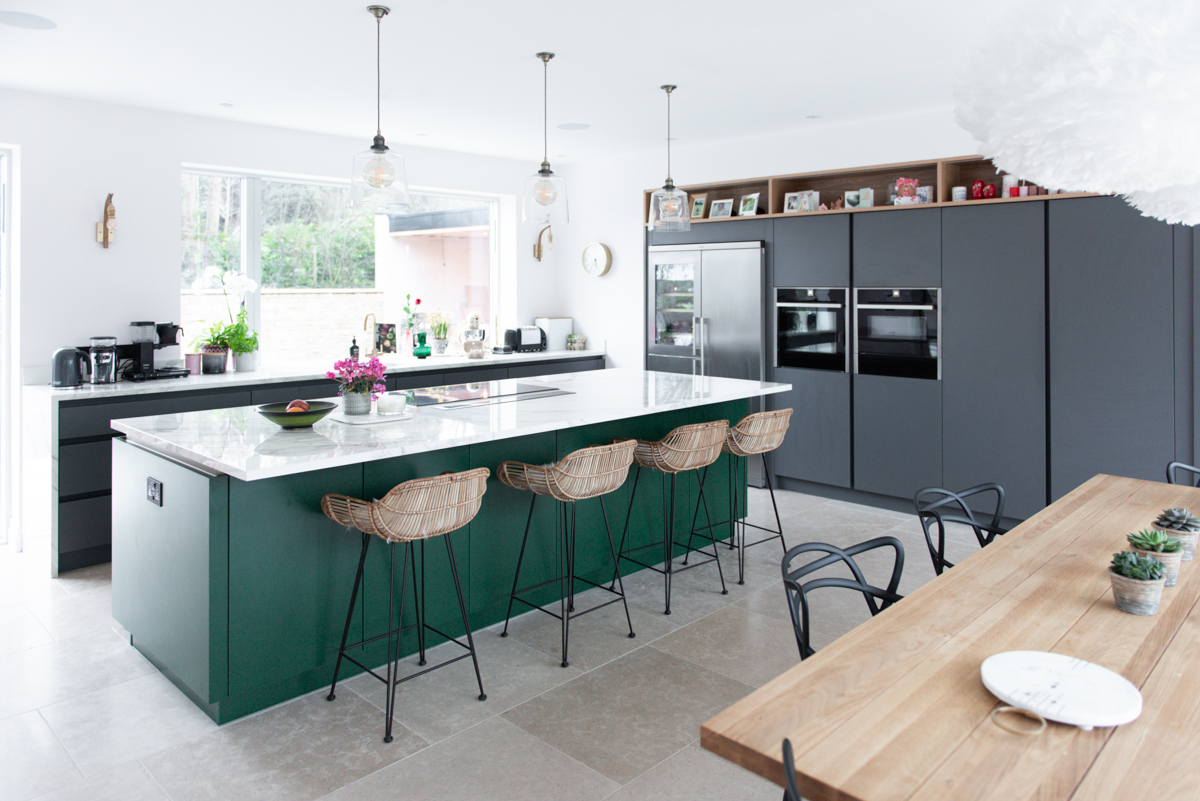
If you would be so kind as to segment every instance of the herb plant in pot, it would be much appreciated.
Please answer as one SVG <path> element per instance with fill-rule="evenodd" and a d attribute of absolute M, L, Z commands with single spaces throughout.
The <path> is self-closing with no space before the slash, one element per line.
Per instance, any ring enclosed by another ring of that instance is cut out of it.
<path fill-rule="evenodd" d="M 226 372 L 227 359 L 229 350 L 229 342 L 224 324 L 218 322 L 211 327 L 201 340 L 201 374 L 221 374 Z"/>
<path fill-rule="evenodd" d="M 244 304 L 239 312 L 235 322 L 224 330 L 231 350 L 233 354 L 235 371 L 240 373 L 254 371 L 258 369 L 258 337 L 256 332 L 250 329 L 247 319 L 247 313 Z"/>
<path fill-rule="evenodd" d="M 1127 551 L 1114 554 L 1109 570 L 1116 606 L 1121 610 L 1132 614 L 1145 615 L 1153 615 L 1157 613 L 1165 583 L 1165 571 L 1161 562 L 1154 558 Z"/>
<path fill-rule="evenodd" d="M 1183 553 L 1179 539 L 1171 536 L 1162 531 L 1145 529 L 1141 531 L 1127 535 L 1127 540 L 1136 552 L 1143 556 L 1148 556 L 1162 563 L 1164 568 L 1165 586 L 1170 587 L 1176 585 Z"/>
<path fill-rule="evenodd" d="M 335 362 L 333 370 L 326 373 L 327 378 L 339 382 L 338 393 L 343 398 L 343 412 L 347 415 L 362 415 L 370 413 L 372 401 L 376 400 L 380 393 L 387 391 L 383 379 L 386 368 L 377 358 L 373 357 L 365 363 L 349 358 Z"/>
<path fill-rule="evenodd" d="M 1182 561 L 1191 561 L 1194 556 L 1200 536 L 1200 519 L 1191 513 L 1189 509 L 1183 508 L 1170 508 L 1162 512 L 1153 524 L 1153 528 L 1166 532 L 1169 536 L 1179 538 L 1182 548 Z"/>

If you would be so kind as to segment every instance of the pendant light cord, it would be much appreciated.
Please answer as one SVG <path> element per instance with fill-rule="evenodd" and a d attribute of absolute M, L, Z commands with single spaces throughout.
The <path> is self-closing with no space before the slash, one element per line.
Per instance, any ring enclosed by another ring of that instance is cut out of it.
<path fill-rule="evenodd" d="M 544 124 L 543 128 L 544 138 L 544 156 L 543 161 L 548 163 L 548 103 L 547 99 L 548 95 L 548 59 L 543 58 L 544 74 L 544 95 L 543 99 L 544 107 Z"/>
<path fill-rule="evenodd" d="M 382 15 L 376 15 L 377 27 L 377 136 L 381 135 L 381 65 L 381 25 Z"/>
<path fill-rule="evenodd" d="M 671 148 L 670 144 L 671 140 L 671 129 L 670 122 L 671 118 L 670 109 L 670 96 L 671 92 L 667 91 L 668 106 L 667 125 L 667 131 L 668 135 L 667 140 L 668 169 L 667 182 L 668 184 L 673 183 L 671 177 Z"/>

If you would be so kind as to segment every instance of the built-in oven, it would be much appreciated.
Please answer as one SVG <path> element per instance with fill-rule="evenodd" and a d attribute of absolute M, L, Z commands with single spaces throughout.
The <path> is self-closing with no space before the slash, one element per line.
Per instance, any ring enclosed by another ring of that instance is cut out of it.
<path fill-rule="evenodd" d="M 854 373 L 859 374 L 941 380 L 941 370 L 939 333 L 941 326 L 940 288 L 904 288 L 874 289 L 856 288 L 854 310 L 855 347 L 854 352 Z"/>
<path fill-rule="evenodd" d="M 778 287 L 775 291 L 775 366 L 846 372 L 849 367 L 849 355 L 847 323 L 848 288 L 808 288 Z"/>

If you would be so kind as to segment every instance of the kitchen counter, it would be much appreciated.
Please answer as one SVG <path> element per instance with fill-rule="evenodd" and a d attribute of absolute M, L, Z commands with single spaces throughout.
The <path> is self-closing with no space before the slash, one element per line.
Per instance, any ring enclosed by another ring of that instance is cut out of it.
<path fill-rule="evenodd" d="M 410 420 L 386 420 L 374 425 L 349 425 L 327 417 L 308 429 L 284 430 L 247 407 L 113 420 L 111 425 L 130 441 L 187 463 L 246 481 L 256 480 L 540 433 L 786 391 L 790 384 L 692 376 L 621 368 L 496 382 L 493 394 L 509 394 L 518 383 L 559 389 L 571 394 L 487 404 L 409 407 Z"/>

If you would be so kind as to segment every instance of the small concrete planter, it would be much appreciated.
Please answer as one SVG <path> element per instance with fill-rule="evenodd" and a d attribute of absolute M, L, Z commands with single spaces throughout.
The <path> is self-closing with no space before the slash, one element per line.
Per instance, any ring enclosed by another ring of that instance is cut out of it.
<path fill-rule="evenodd" d="M 1153 526 L 1154 528 L 1180 540 L 1181 546 L 1182 561 L 1191 561 L 1194 557 L 1200 537 L 1200 532 L 1186 532 Z"/>
<path fill-rule="evenodd" d="M 1182 549 L 1172 553 L 1149 551 L 1133 548 L 1138 555 L 1154 558 L 1163 565 L 1165 586 L 1171 587 L 1176 585 L 1183 555 Z"/>
<path fill-rule="evenodd" d="M 1112 584 L 1116 606 L 1122 611 L 1133 614 L 1150 616 L 1157 614 L 1166 578 L 1153 581 L 1134 580 L 1117 574 L 1110 568 L 1109 573 Z"/>
<path fill-rule="evenodd" d="M 234 368 L 237 373 L 257 371 L 259 364 L 259 352 L 257 350 L 247 353 L 234 353 Z"/>

